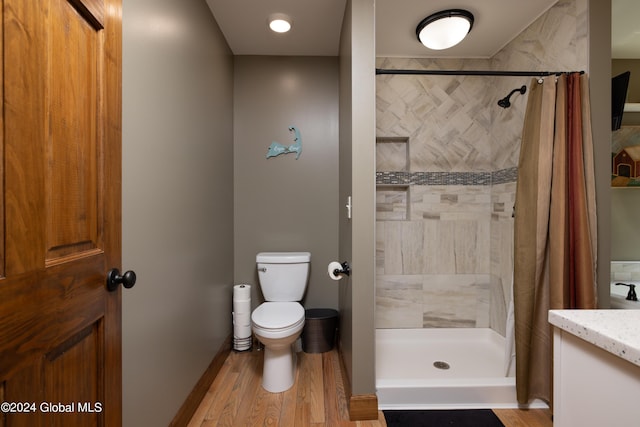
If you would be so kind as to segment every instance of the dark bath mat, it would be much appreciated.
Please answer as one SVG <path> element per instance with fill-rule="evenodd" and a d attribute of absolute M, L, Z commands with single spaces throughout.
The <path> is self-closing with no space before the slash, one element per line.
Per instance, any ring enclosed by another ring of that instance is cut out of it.
<path fill-rule="evenodd" d="M 388 427 L 446 427 L 450 426 L 459 427 L 505 427 L 497 416 L 489 409 L 481 409 L 479 410 L 388 410 L 383 411 L 386 421 Z"/>

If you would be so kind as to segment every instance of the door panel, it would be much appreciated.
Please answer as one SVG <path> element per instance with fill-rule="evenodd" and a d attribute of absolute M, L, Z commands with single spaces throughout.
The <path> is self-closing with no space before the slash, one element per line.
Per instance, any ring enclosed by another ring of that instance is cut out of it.
<path fill-rule="evenodd" d="M 49 35 L 51 62 L 48 86 L 50 95 L 50 118 L 46 160 L 47 168 L 45 178 L 46 185 L 45 206 L 47 217 L 47 258 L 49 262 L 72 255 L 76 256 L 101 249 L 101 236 L 98 226 L 102 194 L 98 185 L 99 161 L 102 157 L 102 129 L 100 101 L 103 97 L 100 84 L 103 80 L 100 42 L 102 32 L 96 28 L 66 0 L 53 0 L 51 12 L 54 22 L 65 22 L 64 26 L 52 26 Z"/>
<path fill-rule="evenodd" d="M 121 0 L 0 0 L 3 65 L 0 69 L 3 84 L 0 88 L 4 106 L 0 118 L 0 225 L 0 291 L 0 401 L 14 403 L 13 411 L 0 413 L 0 426 L 116 426 L 121 424 L 121 289 L 108 293 L 105 284 L 107 271 L 121 263 L 120 213 L 121 205 Z"/>

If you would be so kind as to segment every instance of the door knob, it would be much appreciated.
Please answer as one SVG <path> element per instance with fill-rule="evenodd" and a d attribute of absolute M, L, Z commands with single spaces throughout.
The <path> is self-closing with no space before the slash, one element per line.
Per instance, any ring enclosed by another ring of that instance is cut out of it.
<path fill-rule="evenodd" d="M 122 284 L 126 289 L 130 288 L 134 286 L 136 281 L 136 273 L 130 270 L 121 275 L 119 269 L 115 268 L 109 271 L 107 278 L 107 287 L 108 291 L 112 292 L 117 289 L 119 284 Z"/>

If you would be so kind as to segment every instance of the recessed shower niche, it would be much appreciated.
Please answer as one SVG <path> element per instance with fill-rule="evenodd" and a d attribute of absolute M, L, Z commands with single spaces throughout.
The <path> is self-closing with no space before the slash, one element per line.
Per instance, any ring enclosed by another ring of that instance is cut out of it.
<path fill-rule="evenodd" d="M 376 137 L 376 172 L 408 172 L 410 159 L 409 144 L 409 137 Z"/>
<path fill-rule="evenodd" d="M 376 220 L 396 220 L 405 221 L 410 219 L 410 207 L 409 146 L 409 137 L 376 137 Z"/>

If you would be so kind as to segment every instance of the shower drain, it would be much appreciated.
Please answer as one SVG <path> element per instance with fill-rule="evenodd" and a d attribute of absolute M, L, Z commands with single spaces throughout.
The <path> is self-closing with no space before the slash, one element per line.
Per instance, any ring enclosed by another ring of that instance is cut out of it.
<path fill-rule="evenodd" d="M 438 369 L 446 370 L 450 368 L 450 366 L 447 362 L 441 361 L 435 361 L 433 364 L 434 367 Z"/>

